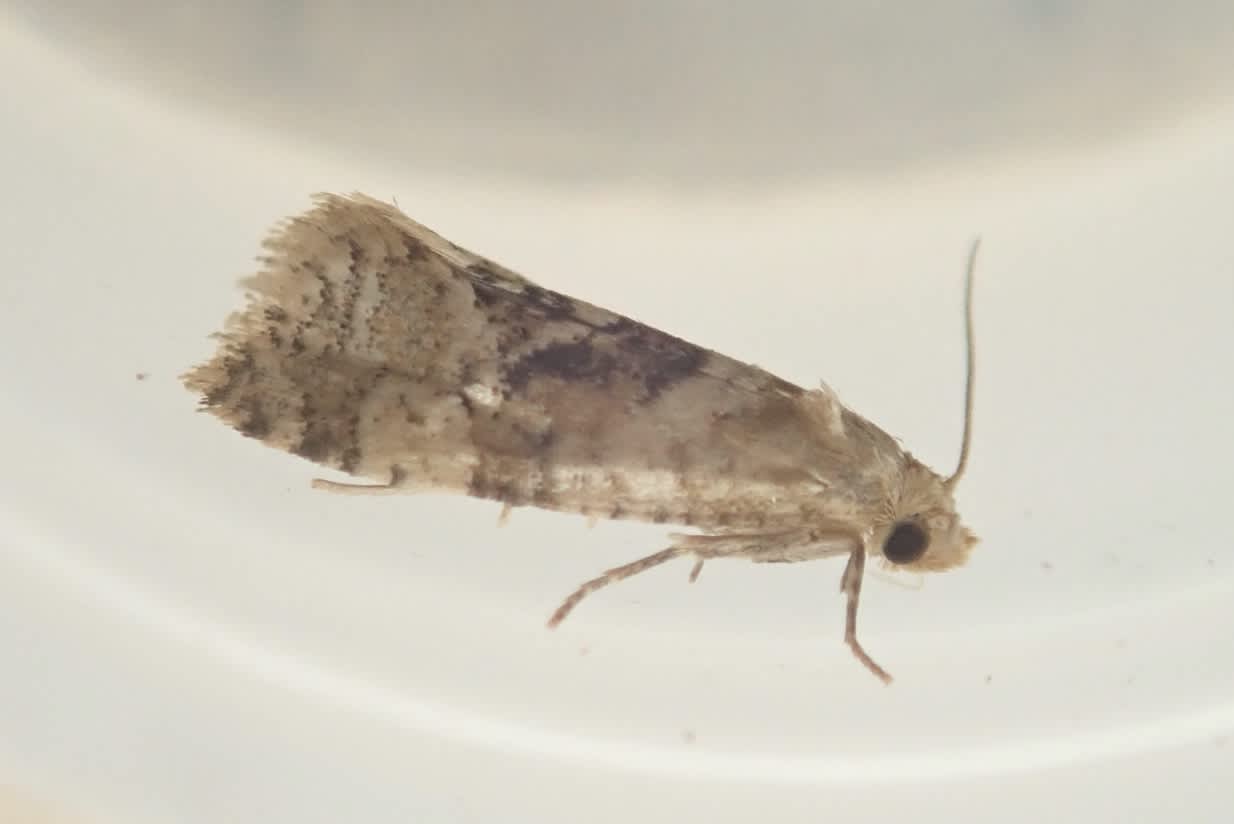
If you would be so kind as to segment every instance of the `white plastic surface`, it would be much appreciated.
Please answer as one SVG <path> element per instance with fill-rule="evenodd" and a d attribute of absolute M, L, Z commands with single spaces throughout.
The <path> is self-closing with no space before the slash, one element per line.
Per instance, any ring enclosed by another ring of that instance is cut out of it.
<path fill-rule="evenodd" d="M 1028 821 L 1228 821 L 1234 794 L 1234 436 L 1234 109 L 1211 105 L 1148 135 L 1073 152 L 793 191 L 518 186 L 477 177 L 417 176 L 314 153 L 290 138 L 167 105 L 104 82 L 14 29 L 1 35 L 0 372 L 0 781 L 89 821 L 294 822 Z M 775 566 L 715 562 L 689 587 L 688 564 L 663 568 L 592 597 L 555 633 L 543 623 L 565 593 L 598 571 L 662 547 L 664 530 L 520 510 L 500 529 L 495 505 L 463 499 L 331 496 L 308 488 L 318 468 L 242 438 L 194 409 L 176 374 L 205 355 L 269 224 L 306 206 L 311 190 L 357 190 L 396 199 L 414 218 L 550 287 L 614 308 L 807 385 L 820 378 L 939 469 L 955 460 L 962 397 L 961 268 L 971 235 L 984 235 L 978 290 L 979 378 L 974 459 L 958 499 L 981 544 L 967 567 L 907 588 L 868 578 L 861 616 L 864 643 L 898 680 L 883 688 L 842 647 L 841 563 Z"/>

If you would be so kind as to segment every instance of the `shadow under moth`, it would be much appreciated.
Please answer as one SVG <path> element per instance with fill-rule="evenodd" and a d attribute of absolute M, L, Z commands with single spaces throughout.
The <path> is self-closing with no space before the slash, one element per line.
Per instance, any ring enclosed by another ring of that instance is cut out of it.
<path fill-rule="evenodd" d="M 385 203 L 360 195 L 318 195 L 311 211 L 283 222 L 266 241 L 262 271 L 244 281 L 248 304 L 228 319 L 214 358 L 183 375 L 185 385 L 201 395 L 202 407 L 245 435 L 371 483 L 313 482 L 317 488 L 350 493 L 452 492 L 501 502 L 504 513 L 523 505 L 604 518 L 686 525 L 697 532 L 672 535 L 669 547 L 583 583 L 549 618 L 555 627 L 591 592 L 679 557 L 693 559 L 692 582 L 709 559 L 742 558 L 756 562 L 797 562 L 837 556 L 847 557 L 840 588 L 847 598 L 845 641 L 859 660 L 886 683 L 891 676 L 866 653 L 857 638 L 857 613 L 867 555 L 908 571 L 941 571 L 964 563 L 976 541 L 956 514 L 952 493 L 965 468 L 971 434 L 973 371 L 972 280 L 976 243 L 970 254 L 965 294 L 968 369 L 963 444 L 955 472 L 942 478 L 904 451 L 892 437 L 843 405 L 829 388 L 804 389 L 761 370 L 588 303 L 548 290 L 489 260 L 455 245 Z"/>

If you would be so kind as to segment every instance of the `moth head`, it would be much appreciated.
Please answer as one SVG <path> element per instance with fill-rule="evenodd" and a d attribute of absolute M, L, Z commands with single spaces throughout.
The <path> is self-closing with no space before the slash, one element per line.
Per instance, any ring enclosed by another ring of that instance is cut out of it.
<path fill-rule="evenodd" d="M 965 283 L 965 328 L 967 345 L 964 424 L 960 452 L 955 470 L 946 478 L 942 478 L 909 455 L 891 509 L 892 517 L 874 533 L 872 551 L 893 566 L 914 571 L 942 571 L 964 564 L 979 539 L 961 523 L 955 507 L 953 493 L 966 468 L 971 444 L 975 357 L 973 322 L 973 277 L 979 241 L 975 241 L 970 251 Z"/>
<path fill-rule="evenodd" d="M 875 530 L 871 547 L 872 553 L 881 557 L 889 566 L 914 571 L 942 571 L 964 564 L 978 539 L 962 522 L 956 510 L 952 493 L 946 481 L 910 457 L 892 518 Z"/>

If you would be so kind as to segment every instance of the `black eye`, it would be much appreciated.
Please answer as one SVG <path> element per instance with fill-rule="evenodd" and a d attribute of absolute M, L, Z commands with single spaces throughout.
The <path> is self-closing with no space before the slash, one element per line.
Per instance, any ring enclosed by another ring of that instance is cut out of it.
<path fill-rule="evenodd" d="M 885 558 L 893 563 L 900 564 L 910 563 L 917 560 L 924 554 L 929 542 L 929 537 L 925 530 L 913 522 L 901 522 L 896 525 L 886 540 L 883 547 L 883 554 Z"/>

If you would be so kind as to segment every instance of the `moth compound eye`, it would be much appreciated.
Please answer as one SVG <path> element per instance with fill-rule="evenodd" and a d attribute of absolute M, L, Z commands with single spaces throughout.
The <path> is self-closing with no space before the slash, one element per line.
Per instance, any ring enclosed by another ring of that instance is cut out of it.
<path fill-rule="evenodd" d="M 916 561 L 923 555 L 929 544 L 929 534 L 914 522 L 906 522 L 897 523 L 883 545 L 883 556 L 889 561 L 896 564 L 906 564 Z"/>

